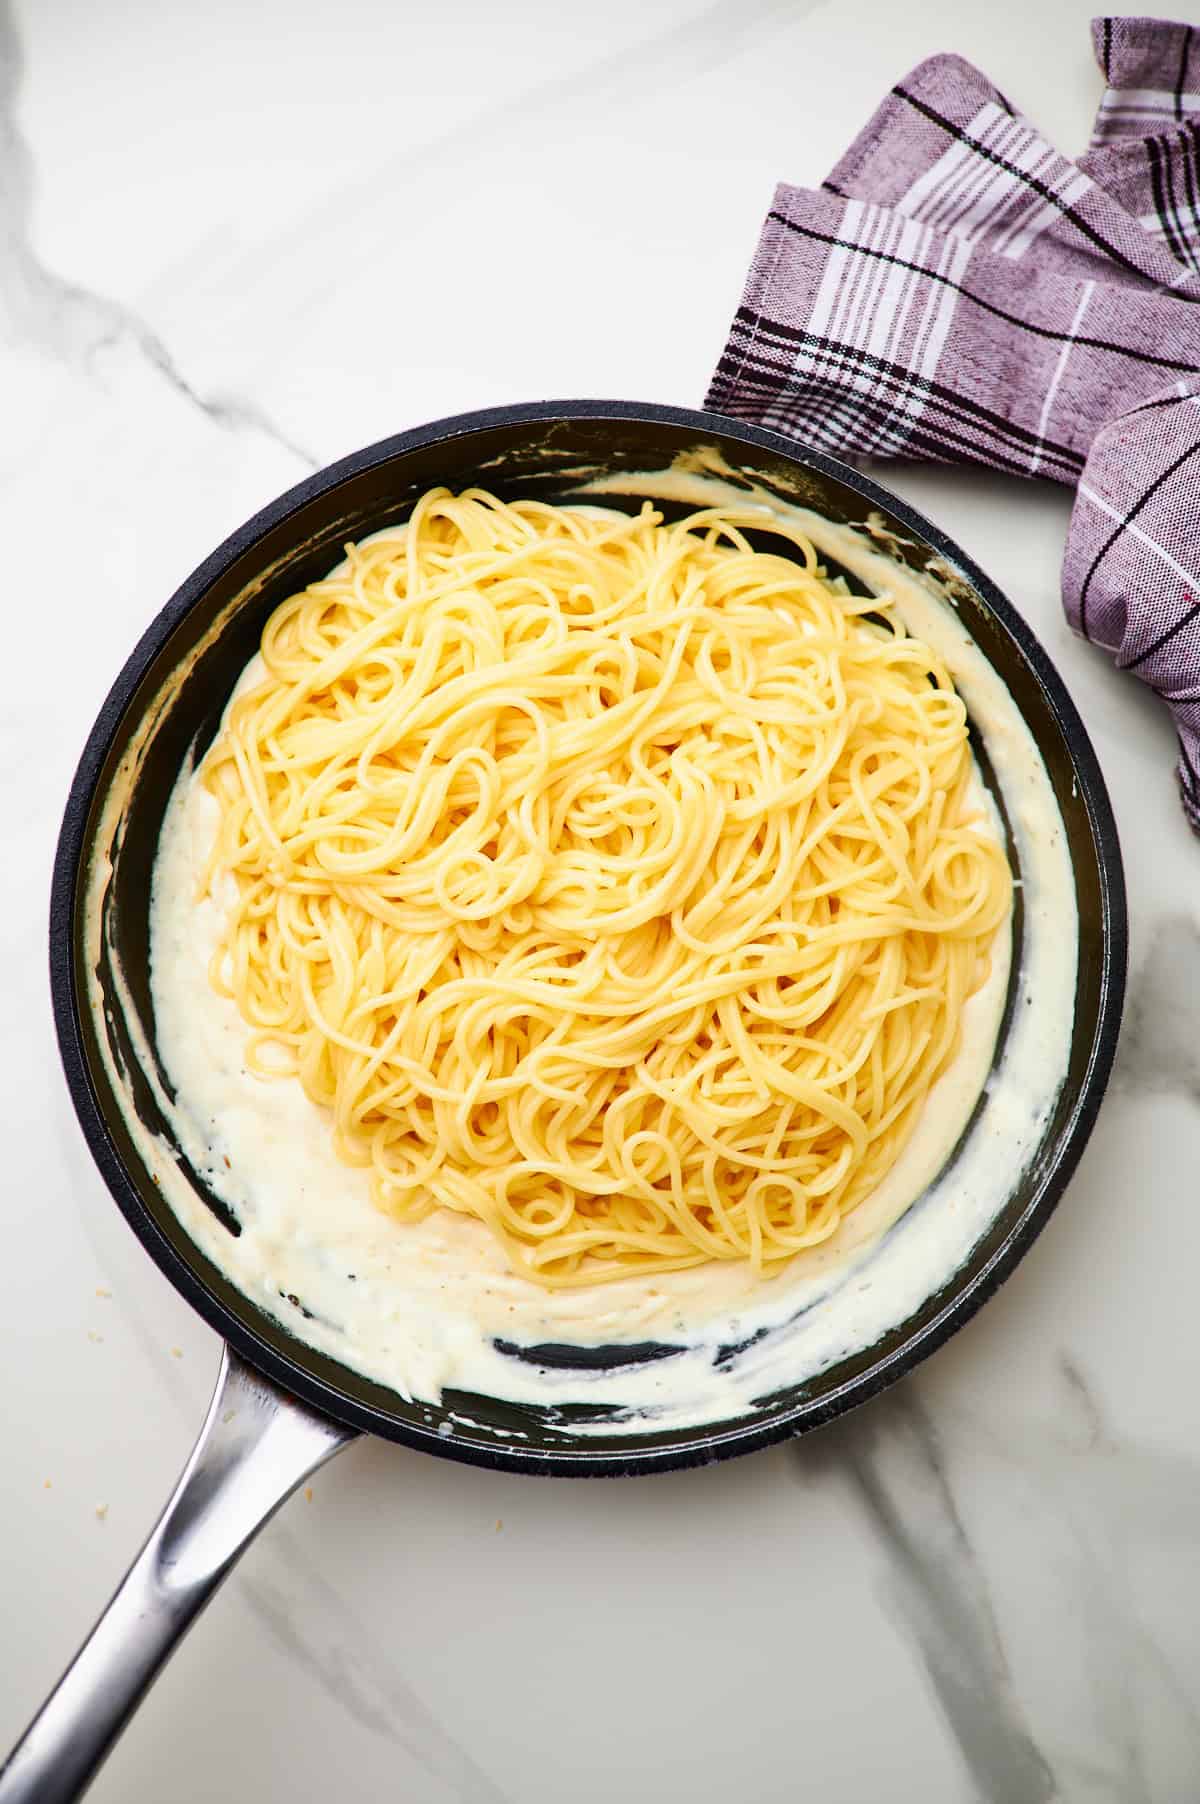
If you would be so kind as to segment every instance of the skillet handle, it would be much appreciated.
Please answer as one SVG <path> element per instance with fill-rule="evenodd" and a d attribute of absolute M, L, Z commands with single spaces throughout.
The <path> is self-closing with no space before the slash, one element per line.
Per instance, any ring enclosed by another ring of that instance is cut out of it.
<path fill-rule="evenodd" d="M 254 1535 L 303 1480 L 356 1436 L 272 1386 L 226 1348 L 208 1416 L 179 1482 L 149 1538 L 82 1648 L 0 1771 L 0 1804 L 68 1804 L 82 1795 L 171 1652 Z"/>

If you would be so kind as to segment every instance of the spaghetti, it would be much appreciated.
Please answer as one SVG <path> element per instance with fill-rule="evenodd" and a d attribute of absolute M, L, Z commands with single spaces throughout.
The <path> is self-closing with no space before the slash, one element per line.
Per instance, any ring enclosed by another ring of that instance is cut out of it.
<path fill-rule="evenodd" d="M 341 567 L 276 608 L 262 634 L 261 665 L 236 695 L 200 774 L 221 807 L 206 883 L 230 905 L 209 978 L 248 1022 L 247 1065 L 264 1078 L 291 1073 L 330 1115 L 338 1155 L 370 1170 L 377 1203 L 408 1222 L 441 1207 L 479 1218 L 499 1237 L 515 1270 L 549 1288 L 735 1259 L 767 1272 L 829 1236 L 894 1163 L 932 1086 L 955 1057 L 963 1005 L 987 974 L 990 943 L 1011 909 L 1011 879 L 1003 849 L 979 801 L 963 706 L 938 655 L 910 635 L 886 599 L 854 597 L 826 579 L 804 535 L 752 508 L 705 508 L 672 525 L 647 503 L 638 516 L 435 489 L 420 499 L 407 524 L 348 547 Z M 789 541 L 788 556 L 756 549 L 746 534 L 765 528 Z"/>

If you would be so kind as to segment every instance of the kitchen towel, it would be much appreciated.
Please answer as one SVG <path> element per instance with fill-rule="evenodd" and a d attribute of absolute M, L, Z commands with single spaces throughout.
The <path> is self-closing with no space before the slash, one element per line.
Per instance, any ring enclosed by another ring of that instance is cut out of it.
<path fill-rule="evenodd" d="M 1149 18 L 1094 20 L 1092 41 L 1107 84 L 1088 151 L 1074 163 L 1056 151 L 973 66 L 955 56 L 934 56 L 898 83 L 820 189 L 778 187 L 707 402 L 710 408 L 775 429 L 835 455 L 968 461 L 1070 484 L 1077 490 L 1063 566 L 1063 598 L 1070 623 L 1148 685 L 1171 707 L 1180 740 L 1180 793 L 1191 825 L 1200 831 L 1200 29 Z"/>

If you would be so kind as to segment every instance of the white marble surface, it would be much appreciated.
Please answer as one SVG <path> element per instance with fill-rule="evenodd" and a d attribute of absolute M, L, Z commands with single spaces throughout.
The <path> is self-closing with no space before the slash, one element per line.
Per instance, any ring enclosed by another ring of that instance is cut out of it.
<path fill-rule="evenodd" d="M 3 1165 L 0 1744 L 14 1737 L 138 1545 L 190 1444 L 216 1368 L 217 1345 L 135 1245 L 88 1160 L 57 1068 L 44 971 L 45 902 L 58 813 L 86 727 L 129 645 L 180 578 L 230 528 L 312 465 L 424 418 L 507 399 L 589 393 L 699 403 L 775 178 L 818 181 L 884 89 L 921 55 L 953 47 L 974 59 L 1066 148 L 1081 148 L 1098 92 L 1082 0 L 787 0 L 609 0 L 605 3 L 213 0 L 201 8 L 142 0 L 29 0 L 0 10 L 0 489 L 6 670 L 0 706 L 0 776 L 8 853 L 1 892 Z M 490 1475 L 377 1444 L 355 1445 L 277 1519 L 180 1652 L 95 1785 L 97 1804 L 196 1804 L 219 1797 L 601 1804 L 615 1796 L 664 1800 L 1189 1800 L 1200 1790 L 1200 1408 L 1196 1400 L 1200 1139 L 1200 853 L 1176 807 L 1166 716 L 1064 628 L 1055 592 L 1068 497 L 975 474 L 906 470 L 889 478 L 970 549 L 1033 620 L 1085 713 L 1114 795 L 1129 863 L 1133 999 L 1117 1079 L 1080 1172 L 1035 1252 L 981 1316 L 908 1384 L 808 1442 L 703 1472 L 624 1483 L 568 1484 Z"/>

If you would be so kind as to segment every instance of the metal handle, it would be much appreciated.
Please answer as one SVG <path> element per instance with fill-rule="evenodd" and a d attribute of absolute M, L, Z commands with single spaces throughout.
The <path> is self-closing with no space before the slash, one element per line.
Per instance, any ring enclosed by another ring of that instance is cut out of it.
<path fill-rule="evenodd" d="M 218 1381 L 204 1426 L 177 1486 L 147 1542 L 82 1648 L 0 1771 L 0 1804 L 68 1804 L 82 1795 L 171 1652 L 255 1534 L 301 1482 L 355 1436 L 275 1388 L 225 1349 Z"/>

